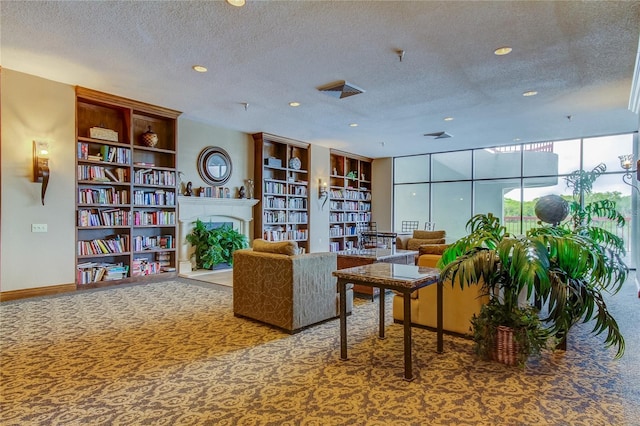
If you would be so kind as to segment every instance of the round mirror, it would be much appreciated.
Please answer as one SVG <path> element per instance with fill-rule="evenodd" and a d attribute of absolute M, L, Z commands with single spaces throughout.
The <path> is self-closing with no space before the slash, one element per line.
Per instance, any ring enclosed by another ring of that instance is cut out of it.
<path fill-rule="evenodd" d="M 232 165 L 231 160 L 227 152 L 222 148 L 210 146 L 203 149 L 199 155 L 198 160 L 198 171 L 202 179 L 207 183 L 214 186 L 222 185 L 228 181 L 231 175 L 232 169 Z"/>

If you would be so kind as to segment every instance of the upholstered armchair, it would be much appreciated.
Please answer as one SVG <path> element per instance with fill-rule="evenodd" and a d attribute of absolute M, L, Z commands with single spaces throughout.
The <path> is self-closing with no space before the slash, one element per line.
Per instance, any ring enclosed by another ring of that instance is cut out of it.
<path fill-rule="evenodd" d="M 288 242 L 273 243 L 262 240 L 254 240 L 252 249 L 238 250 L 234 252 L 233 288 L 233 303 L 234 315 L 251 318 L 275 326 L 292 333 L 311 325 L 339 316 L 339 295 L 337 290 L 336 279 L 331 273 L 337 269 L 337 258 L 334 252 L 299 254 L 295 242 Z M 347 311 L 351 311 L 353 304 L 353 289 L 347 289 Z"/>
<path fill-rule="evenodd" d="M 471 335 L 471 320 L 474 314 L 478 315 L 482 305 L 488 303 L 489 297 L 483 294 L 481 286 L 473 285 L 462 289 L 457 283 L 454 287 L 450 280 L 443 283 L 443 331 L 461 335 Z M 411 293 L 411 315 L 412 323 L 432 329 L 437 328 L 436 296 L 437 286 L 432 285 L 420 289 L 415 292 Z M 402 322 L 404 317 L 403 306 L 403 296 L 395 293 L 393 301 L 393 316 L 395 321 Z M 421 254 L 417 263 L 420 266 L 435 267 L 441 256 L 440 254 Z M 442 253 L 443 247 L 433 247 L 431 251 Z M 430 251 L 421 246 L 420 252 Z"/>

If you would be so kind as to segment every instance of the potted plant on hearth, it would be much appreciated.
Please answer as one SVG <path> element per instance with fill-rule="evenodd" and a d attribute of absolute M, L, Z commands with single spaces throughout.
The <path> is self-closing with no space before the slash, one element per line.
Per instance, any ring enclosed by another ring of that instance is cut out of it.
<path fill-rule="evenodd" d="M 545 347 L 548 336 L 565 335 L 578 318 L 584 321 L 596 320 L 594 332 L 598 334 L 606 331 L 605 345 L 616 345 L 618 358 L 624 351 L 624 341 L 616 322 L 607 309 L 603 296 L 604 291 L 617 291 L 626 278 L 627 268 L 623 263 L 587 235 L 582 235 L 560 227 L 542 226 L 532 229 L 522 236 L 511 236 L 497 218 L 490 213 L 473 216 L 467 223 L 470 234 L 453 243 L 443 254 L 438 266 L 442 269 L 440 279 L 444 282 L 448 279 L 463 288 L 468 285 L 479 283 L 490 297 L 490 301 L 472 321 L 476 351 L 480 356 L 508 364 L 523 364 L 530 354 L 535 354 Z M 548 312 L 541 320 L 536 308 L 521 300 L 533 298 L 547 307 Z"/>
<path fill-rule="evenodd" d="M 209 229 L 203 222 L 198 219 L 193 229 L 185 238 L 195 249 L 194 253 L 197 269 L 215 269 L 217 265 L 233 265 L 233 251 L 249 247 L 246 236 L 226 224 L 217 228 Z"/>

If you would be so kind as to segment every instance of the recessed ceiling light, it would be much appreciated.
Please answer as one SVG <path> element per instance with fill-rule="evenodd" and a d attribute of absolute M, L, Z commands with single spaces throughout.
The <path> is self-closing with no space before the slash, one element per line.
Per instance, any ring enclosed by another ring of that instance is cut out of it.
<path fill-rule="evenodd" d="M 446 117 L 445 116 L 444 121 L 452 121 L 455 119 L 452 117 Z"/>
<path fill-rule="evenodd" d="M 514 142 L 517 142 L 521 140 L 521 139 L 516 137 L 516 138 L 513 139 Z"/>
<path fill-rule="evenodd" d="M 202 73 L 207 72 L 207 68 L 201 65 L 194 65 L 192 68 L 194 71 Z"/>
<path fill-rule="evenodd" d="M 298 102 L 293 101 L 295 102 L 289 102 L 289 106 L 293 107 L 297 107 L 300 106 L 300 103 Z"/>
<path fill-rule="evenodd" d="M 498 48 L 493 53 L 498 56 L 503 56 L 508 54 L 512 52 L 512 48 L 507 46 L 502 47 Z"/>
<path fill-rule="evenodd" d="M 358 127 L 358 124 L 356 123 L 352 123 L 348 125 L 351 127 Z"/>
<path fill-rule="evenodd" d="M 526 97 L 534 96 L 538 94 L 538 92 L 534 90 L 530 90 L 523 93 L 522 95 Z"/>
<path fill-rule="evenodd" d="M 233 6 L 240 7 L 244 6 L 245 4 L 245 0 L 226 0 L 228 4 Z"/>

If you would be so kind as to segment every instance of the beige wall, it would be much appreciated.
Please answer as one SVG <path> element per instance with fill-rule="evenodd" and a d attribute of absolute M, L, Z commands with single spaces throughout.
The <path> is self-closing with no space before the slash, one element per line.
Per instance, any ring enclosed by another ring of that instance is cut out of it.
<path fill-rule="evenodd" d="M 0 263 L 0 290 L 6 291 L 73 283 L 75 266 L 75 159 L 75 87 L 12 71 L 5 68 L 2 72 L 1 83 L 1 171 L 2 175 L 1 192 L 1 231 L 2 241 Z M 40 202 L 41 184 L 32 182 L 32 142 L 35 138 L 50 142 L 50 165 L 51 175 L 44 206 Z M 31 233 L 31 226 L 35 223 L 48 225 L 48 233 Z"/>
<path fill-rule="evenodd" d="M 245 180 L 253 177 L 254 156 L 253 147 L 253 140 L 251 136 L 245 133 L 211 126 L 206 124 L 186 119 L 181 117 L 178 121 L 178 160 L 177 169 L 183 173 L 184 183 L 191 181 L 194 190 L 199 187 L 208 185 L 201 178 L 197 169 L 197 162 L 198 156 L 202 149 L 209 146 L 221 147 L 230 155 L 232 162 L 232 173 L 230 179 L 224 186 L 229 187 L 233 198 L 237 198 L 237 191 L 241 185 L 246 185 Z"/>
<path fill-rule="evenodd" d="M 329 202 L 328 199 L 323 209 L 318 199 L 319 189 L 319 179 L 328 183 L 329 179 L 330 149 L 324 147 L 313 145 L 310 147 L 311 165 L 310 163 L 309 199 L 309 209 L 310 213 L 309 220 L 309 252 L 325 252 L 329 250 Z"/>
<path fill-rule="evenodd" d="M 393 157 L 382 158 L 374 159 L 372 165 L 372 221 L 376 222 L 378 230 L 385 231 L 393 231 L 393 225 Z"/>

